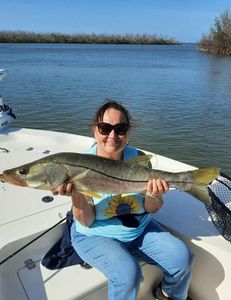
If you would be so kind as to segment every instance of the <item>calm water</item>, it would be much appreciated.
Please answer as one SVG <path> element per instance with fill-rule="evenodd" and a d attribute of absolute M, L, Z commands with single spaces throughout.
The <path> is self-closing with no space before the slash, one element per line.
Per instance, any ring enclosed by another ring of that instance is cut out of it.
<path fill-rule="evenodd" d="M 0 68 L 6 68 L 9 72 L 8 76 L 0 83 L 0 90 L 5 102 L 10 105 L 18 118 L 12 126 L 54 130 L 86 135 L 90 134 L 89 125 L 96 108 L 100 105 L 106 97 L 120 100 L 129 108 L 134 120 L 134 129 L 130 139 L 130 144 L 197 166 L 217 165 L 227 174 L 231 175 L 231 58 L 218 58 L 197 52 L 195 44 L 187 44 L 179 46 L 146 46 L 124 45 L 84 45 L 0 44 Z"/>

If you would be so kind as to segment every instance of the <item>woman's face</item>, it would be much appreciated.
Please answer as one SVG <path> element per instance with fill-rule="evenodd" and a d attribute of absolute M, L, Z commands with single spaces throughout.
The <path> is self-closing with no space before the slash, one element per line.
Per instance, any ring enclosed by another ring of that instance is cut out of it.
<path fill-rule="evenodd" d="M 97 154 L 101 156 L 117 159 L 121 159 L 121 154 L 128 141 L 128 134 L 122 135 L 116 134 L 114 129 L 107 135 L 103 135 L 99 132 L 98 127 L 96 124 L 93 129 L 95 137 L 97 144 Z M 105 112 L 103 116 L 103 120 L 100 122 L 107 123 L 114 125 L 120 123 L 127 123 L 127 120 L 123 113 L 113 108 L 108 108 Z"/>

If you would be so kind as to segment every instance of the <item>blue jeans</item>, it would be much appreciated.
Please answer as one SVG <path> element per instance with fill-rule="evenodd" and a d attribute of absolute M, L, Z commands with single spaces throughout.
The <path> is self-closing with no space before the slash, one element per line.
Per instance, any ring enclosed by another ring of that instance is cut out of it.
<path fill-rule="evenodd" d="M 71 231 L 71 237 L 73 246 L 83 260 L 103 273 L 108 278 L 108 298 L 111 300 L 135 300 L 138 292 L 140 283 L 142 279 L 142 273 L 138 261 L 141 260 L 153 265 L 157 265 L 163 272 L 163 280 L 162 285 L 165 292 L 170 295 L 172 299 L 179 300 L 185 300 L 187 297 L 187 293 L 191 277 L 191 270 L 193 262 L 193 256 L 185 244 L 180 240 L 164 230 L 156 221 L 152 220 L 141 235 L 136 239 L 130 242 L 125 243 L 112 238 L 108 238 L 97 236 L 86 236 L 76 232 L 74 222 Z"/>

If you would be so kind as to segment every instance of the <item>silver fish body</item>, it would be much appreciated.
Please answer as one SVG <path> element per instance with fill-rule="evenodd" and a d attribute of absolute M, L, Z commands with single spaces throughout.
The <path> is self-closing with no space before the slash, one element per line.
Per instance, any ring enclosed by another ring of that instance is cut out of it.
<path fill-rule="evenodd" d="M 150 160 L 150 156 L 142 156 L 125 161 L 121 161 L 113 160 L 89 154 L 67 153 L 60 153 L 51 155 L 28 164 L 4 171 L 0 178 L 8 182 L 16 185 L 48 190 L 54 190 L 56 187 L 65 182 L 72 182 L 80 192 L 94 196 L 100 196 L 99 193 L 119 194 L 132 192 L 139 193 L 145 193 L 148 181 L 153 178 L 160 178 L 166 180 L 170 187 L 180 189 L 190 193 L 206 204 L 211 202 L 210 198 L 208 194 L 207 188 L 208 183 L 215 179 L 219 174 L 219 169 L 215 167 L 177 173 L 173 173 L 151 169 L 147 166 Z"/>

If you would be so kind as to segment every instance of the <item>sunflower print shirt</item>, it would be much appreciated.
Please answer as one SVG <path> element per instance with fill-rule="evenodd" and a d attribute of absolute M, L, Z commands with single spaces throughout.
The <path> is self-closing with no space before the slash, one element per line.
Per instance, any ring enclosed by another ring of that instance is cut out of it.
<path fill-rule="evenodd" d="M 94 198 L 95 211 L 96 215 L 96 219 L 101 220 L 123 215 L 132 214 L 141 214 L 145 212 L 144 207 L 144 196 L 135 194 L 118 194 L 112 195 L 114 194 L 104 195 L 104 197 L 97 199 Z"/>

